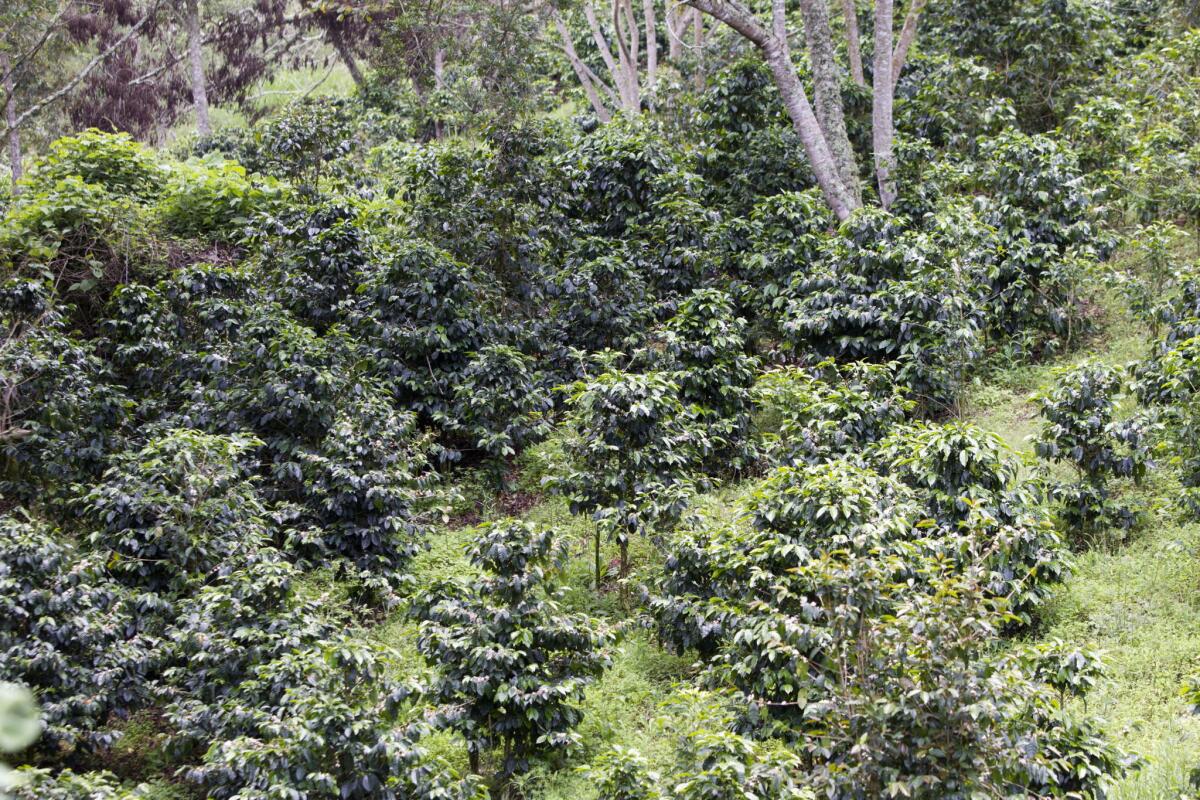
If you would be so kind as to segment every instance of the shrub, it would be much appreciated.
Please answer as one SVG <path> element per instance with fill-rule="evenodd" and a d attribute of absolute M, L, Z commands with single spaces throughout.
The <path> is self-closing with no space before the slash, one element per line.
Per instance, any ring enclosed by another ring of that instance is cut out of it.
<path fill-rule="evenodd" d="M 164 603 L 152 595 L 139 595 L 125 589 L 108 575 L 102 558 L 74 550 L 62 541 L 61 535 L 41 522 L 20 523 L 10 516 L 0 517 L 0 681 L 15 681 L 37 690 L 45 728 L 38 748 L 62 755 L 76 749 L 91 750 L 111 743 L 115 737 L 107 727 L 110 715 L 126 716 L 150 699 L 150 684 L 159 665 L 158 647 Z"/>
<path fill-rule="evenodd" d="M 990 198 L 980 216 L 999 233 L 995 257 L 988 262 L 989 318 L 1004 336 L 1029 336 L 1025 331 L 1043 331 L 1058 338 L 1049 345 L 1069 344 L 1071 336 L 1087 329 L 1077 297 L 1081 271 L 1112 248 L 1098 233 L 1092 218 L 1092 196 L 1086 186 L 1075 155 L 1068 146 L 1046 136 L 1028 136 L 1013 130 L 985 141 L 982 151 L 983 169 L 979 180 Z M 1020 345 L 1029 353 L 1040 349 L 1035 341 Z"/>
<path fill-rule="evenodd" d="M 572 211 L 575 217 L 586 222 L 598 235 L 617 238 L 633 223 L 644 220 L 677 167 L 670 147 L 649 124 L 633 121 L 622 121 L 605 127 L 584 138 L 569 156 L 575 163 L 569 177 L 578 188 Z"/>
<path fill-rule="evenodd" d="M 373 252 L 373 237 L 354 209 L 339 201 L 315 205 L 293 207 L 277 216 L 266 218 L 260 250 L 266 269 L 272 273 L 281 304 L 299 319 L 306 321 L 323 333 L 346 312 L 344 306 L 364 278 Z"/>
<path fill-rule="evenodd" d="M 1037 455 L 1050 460 L 1069 463 L 1076 470 L 1077 482 L 1059 487 L 1064 522 L 1077 536 L 1090 537 L 1109 524 L 1128 529 L 1136 520 L 1131 510 L 1112 502 L 1108 482 L 1111 477 L 1141 479 L 1151 463 L 1147 421 L 1137 417 L 1121 421 L 1115 420 L 1116 396 L 1123 388 L 1123 380 L 1115 368 L 1088 363 L 1067 371 L 1059 371 L 1057 386 L 1034 398 L 1039 402 L 1044 423 L 1036 444 Z"/>
<path fill-rule="evenodd" d="M 709 427 L 710 435 L 728 444 L 714 455 L 714 460 L 736 470 L 747 466 L 750 458 L 746 445 L 750 420 L 751 388 L 756 372 L 757 360 L 746 352 L 745 321 L 734 315 L 732 298 L 717 289 L 700 289 L 685 297 L 674 316 L 664 326 L 664 368 L 668 369 L 679 388 L 679 397 L 684 404 L 700 407 L 698 422 Z"/>
<path fill-rule="evenodd" d="M 602 239 L 581 240 L 574 252 L 567 257 L 563 268 L 549 287 L 553 300 L 552 310 L 554 326 L 564 344 L 593 352 L 608 349 L 631 350 L 642 342 L 646 329 L 654 318 L 653 296 L 645 275 L 636 268 L 636 260 L 620 245 L 612 245 Z"/>
<path fill-rule="evenodd" d="M 483 575 L 469 585 L 451 582 L 434 586 L 414 601 L 412 612 L 422 623 L 417 646 L 430 664 L 440 667 L 440 674 L 431 691 L 441 706 L 441 723 L 466 736 L 473 771 L 478 771 L 479 754 L 490 744 L 502 744 L 501 781 L 528 770 L 533 757 L 561 752 L 576 742 L 574 731 L 582 716 L 577 706 L 587 685 L 608 666 L 612 635 L 600 620 L 559 612 L 558 595 L 547 573 L 565 555 L 550 532 L 522 522 L 508 521 L 481 527 L 467 555 Z"/>
<path fill-rule="evenodd" d="M 977 357 L 978 306 L 964 276 L 948 258 L 940 236 L 915 230 L 902 218 L 877 209 L 863 209 L 844 222 L 837 236 L 824 240 L 817 264 L 795 273 L 782 304 L 782 329 L 789 348 L 843 361 L 898 361 L 897 378 L 930 408 L 938 408 L 956 401 L 964 367 Z"/>
<path fill-rule="evenodd" d="M 77 176 L 68 176 L 56 182 L 22 194 L 0 221 L 0 262 L 16 273 L 41 277 L 58 292 L 77 302 L 91 302 L 99 286 L 103 293 L 134 275 L 149 273 L 158 261 L 155 241 L 142 220 L 140 209 L 125 196 L 111 196 L 100 185 L 86 183 Z M 144 237 L 135 244 L 132 240 L 132 231 L 140 231 Z"/>
<path fill-rule="evenodd" d="M 65 322 L 52 318 L 23 332 L 0 349 L 0 451 L 4 458 L 4 469 L 0 473 L 0 494 L 25 502 L 53 505 L 69 496 L 71 484 L 94 480 L 102 471 L 109 455 L 122 446 L 132 404 L 106 363 L 96 351 L 94 343 L 65 334 Z"/>
<path fill-rule="evenodd" d="M 612 749 L 601 754 L 584 772 L 597 789 L 598 800 L 659 800 L 663 796 L 657 786 L 659 776 L 650 771 L 646 759 L 633 749 L 616 744 Z"/>
<path fill-rule="evenodd" d="M 695 412 L 681 403 L 678 385 L 662 373 L 636 374 L 609 370 L 589 382 L 575 383 L 569 401 L 572 436 L 566 449 L 574 464 L 571 474 L 563 476 L 559 488 L 570 500 L 572 513 L 590 513 L 599 524 L 595 532 L 595 576 L 597 588 L 601 581 L 600 542 L 603 529 L 616 538 L 621 550 L 621 575 L 627 573 L 627 544 L 632 535 L 665 532 L 681 517 L 694 486 L 689 474 L 713 446 L 703 427 L 695 423 Z"/>
<path fill-rule="evenodd" d="M 311 800 L 387 800 L 398 796 L 424 800 L 480 800 L 483 795 L 477 783 L 458 779 L 444 764 L 430 758 L 418 744 L 419 730 L 398 723 L 404 691 L 384 678 L 387 656 L 368 645 L 345 638 L 336 638 L 298 650 L 262 664 L 203 715 L 201 732 L 214 740 L 199 765 L 187 769 L 186 778 L 200 785 L 213 800 L 245 799 L 266 800 L 282 793 Z"/>
<path fill-rule="evenodd" d="M 219 241 L 237 241 L 254 214 L 271 210 L 281 197 L 281 189 L 271 181 L 247 176 L 244 168 L 230 161 L 207 159 L 203 161 L 172 165 L 156 209 L 167 231 L 179 235 L 197 237 Z"/>
<path fill-rule="evenodd" d="M 162 190 L 164 173 L 163 168 L 156 160 L 153 152 L 124 133 L 105 133 L 93 128 L 76 135 L 60 138 L 50 145 L 46 154 L 34 164 L 26 181 L 30 186 L 44 189 L 54 186 L 65 179 L 78 178 L 82 183 L 96 186 L 113 196 L 126 196 L 144 201 L 155 196 Z"/>
<path fill-rule="evenodd" d="M 471 355 L 498 337 L 492 308 L 497 296 L 495 287 L 474 269 L 453 259 L 427 243 L 418 240 L 401 244 L 380 263 L 372 267 L 357 291 L 360 305 L 351 325 L 391 381 L 397 401 L 417 411 L 427 424 L 450 412 L 455 382 L 470 362 Z"/>
<path fill-rule="evenodd" d="M 476 353 L 455 382 L 451 413 L 438 414 L 437 420 L 446 430 L 463 431 L 475 446 L 493 458 L 513 457 L 519 450 L 545 436 L 551 427 L 547 414 L 554 405 L 542 374 L 534 369 L 534 360 L 513 347 L 501 344 L 489 344 Z"/>
<path fill-rule="evenodd" d="M 895 425 L 905 420 L 915 405 L 905 390 L 894 381 L 892 366 L 859 363 L 838 367 L 829 359 L 809 369 L 790 367 L 772 369 L 760 375 L 753 388 L 756 411 L 756 423 L 764 450 L 772 460 L 785 464 L 816 463 L 857 451 L 879 440 Z"/>
<path fill-rule="evenodd" d="M 207 580 L 218 568 L 242 559 L 265 542 L 267 533 L 263 520 L 267 514 L 246 477 L 246 470 L 238 461 L 262 442 L 245 436 L 223 437 L 180 428 L 151 439 L 141 450 L 117 455 L 99 483 L 81 500 L 87 517 L 99 528 L 91 537 L 91 544 L 106 557 L 111 570 L 135 587 L 182 592 Z"/>

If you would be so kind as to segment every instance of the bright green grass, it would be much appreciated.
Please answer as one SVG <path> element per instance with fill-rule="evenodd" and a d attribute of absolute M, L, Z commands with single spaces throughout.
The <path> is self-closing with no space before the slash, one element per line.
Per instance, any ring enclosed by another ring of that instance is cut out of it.
<path fill-rule="evenodd" d="M 1104 651 L 1109 676 L 1088 696 L 1088 709 L 1107 719 L 1111 734 L 1124 748 L 1148 760 L 1143 769 L 1124 780 L 1114 796 L 1120 800 L 1173 798 L 1185 787 L 1189 771 L 1200 764 L 1200 717 L 1193 716 L 1178 692 L 1186 678 L 1200 671 L 1200 525 L 1150 525 L 1133 543 L 1117 552 L 1089 552 L 1078 557 L 1073 576 L 1064 585 L 1051 606 L 1044 636 Z"/>
<path fill-rule="evenodd" d="M 1060 638 L 1070 646 L 1093 648 L 1104 652 L 1108 675 L 1087 698 L 1087 710 L 1104 718 L 1111 736 L 1125 749 L 1145 759 L 1144 767 L 1122 780 L 1113 795 L 1114 800 L 1173 800 L 1186 788 L 1190 770 L 1200 765 L 1200 717 L 1193 716 L 1179 692 L 1185 680 L 1200 670 L 1200 525 L 1179 523 L 1170 511 L 1174 483 L 1157 474 L 1141 490 L 1128 490 L 1129 502 L 1153 509 L 1151 522 L 1130 537 L 1128 545 L 1113 544 L 1077 555 L 1072 576 L 1062 585 L 1049 609 L 1040 638 Z M 1149 332 L 1120 312 L 1120 301 L 1110 297 L 1105 300 L 1098 333 L 1084 347 L 1051 362 L 1008 369 L 972 392 L 968 409 L 973 422 L 1000 435 L 1013 449 L 1031 458 L 1031 438 L 1039 429 L 1039 416 L 1030 395 L 1053 384 L 1056 369 L 1090 359 L 1120 367 L 1143 358 L 1151 346 Z"/>

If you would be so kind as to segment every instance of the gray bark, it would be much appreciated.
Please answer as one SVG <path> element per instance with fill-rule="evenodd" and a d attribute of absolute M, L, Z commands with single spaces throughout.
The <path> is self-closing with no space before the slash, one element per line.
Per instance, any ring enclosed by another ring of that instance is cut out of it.
<path fill-rule="evenodd" d="M 7 53 L 0 52 L 0 72 L 3 76 L 3 86 L 5 93 L 5 119 L 8 130 L 8 142 L 11 176 L 14 195 L 19 192 L 19 182 L 22 177 L 22 149 L 19 128 L 16 123 L 16 89 L 15 78 L 10 57 Z"/>
<path fill-rule="evenodd" d="M 364 77 L 350 48 L 340 30 L 333 24 L 327 30 L 328 39 L 343 62 L 356 86 L 361 88 L 365 82 Z"/>
<path fill-rule="evenodd" d="M 831 151 L 843 184 L 856 198 L 857 204 L 861 205 L 859 182 L 857 165 L 845 124 L 841 88 L 842 76 L 835 57 L 832 34 L 829 22 L 827 0 L 799 0 L 805 31 L 805 38 L 813 75 L 814 99 L 816 116 Z M 775 35 L 786 37 L 786 31 Z"/>
<path fill-rule="evenodd" d="M 597 118 L 602 124 L 611 121 L 611 114 L 600 96 L 590 70 L 579 57 L 575 49 L 569 30 L 560 15 L 556 12 L 553 17 L 556 29 L 562 42 L 562 47 L 588 99 Z"/>
<path fill-rule="evenodd" d="M 840 220 L 845 220 L 860 204 L 842 182 L 834 159 L 808 98 L 791 61 L 787 43 L 765 28 L 750 9 L 737 0 L 688 0 L 688 4 L 722 22 L 752 42 L 763 52 L 794 128 L 801 140 L 826 203 Z M 773 0 L 773 19 L 776 30 L 781 27 L 784 14 L 783 0 Z"/>
<path fill-rule="evenodd" d="M 892 45 L 893 7 L 892 0 L 876 0 L 875 9 L 873 97 L 873 112 L 872 117 L 874 158 L 881 205 L 887 210 L 896 198 L 895 173 L 895 159 L 893 151 L 893 116 L 892 112 L 894 88 L 892 70 Z"/>
<path fill-rule="evenodd" d="M 658 60 L 657 23 L 655 8 L 655 0 L 643 0 L 644 28 L 645 28 L 647 65 L 646 70 L 646 84 L 649 90 L 653 91 L 656 83 Z"/>
<path fill-rule="evenodd" d="M 849 69 L 852 80 L 859 86 L 865 86 L 861 46 L 861 38 L 858 24 L 857 7 L 856 0 L 842 0 L 843 13 L 845 19 Z"/>
<path fill-rule="evenodd" d="M 202 136 L 210 135 L 211 129 L 207 91 L 203 60 L 203 41 L 200 16 L 199 0 L 187 0 L 185 7 L 188 54 L 193 101 L 196 117 L 197 132 Z"/>
<path fill-rule="evenodd" d="M 682 36 L 687 21 L 684 16 L 679 13 L 675 0 L 665 0 L 665 7 L 664 18 L 668 36 L 668 42 L 667 59 L 673 63 L 677 63 L 682 58 Z"/>
<path fill-rule="evenodd" d="M 926 4 L 926 0 L 912 0 L 896 45 L 892 60 L 892 76 L 893 86 L 897 83 L 906 60 L 908 51 L 915 37 L 921 14 Z"/>

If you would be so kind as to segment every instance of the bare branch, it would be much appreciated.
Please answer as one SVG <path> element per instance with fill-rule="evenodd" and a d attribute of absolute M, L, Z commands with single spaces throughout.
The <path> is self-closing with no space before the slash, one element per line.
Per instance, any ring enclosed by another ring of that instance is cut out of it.
<path fill-rule="evenodd" d="M 928 0 L 912 0 L 896 45 L 892 60 L 892 77 L 893 85 L 898 81 L 906 59 L 908 51 L 915 37 L 920 18 Z"/>
<path fill-rule="evenodd" d="M 90 75 L 93 70 L 107 59 L 141 30 L 151 18 L 156 15 L 163 0 L 154 0 L 149 10 L 118 39 L 90 60 L 80 72 L 63 86 L 51 94 L 32 105 L 18 116 L 14 122 L 8 124 L 0 134 L 6 134 L 11 130 L 20 126 L 47 107 L 65 97 Z"/>

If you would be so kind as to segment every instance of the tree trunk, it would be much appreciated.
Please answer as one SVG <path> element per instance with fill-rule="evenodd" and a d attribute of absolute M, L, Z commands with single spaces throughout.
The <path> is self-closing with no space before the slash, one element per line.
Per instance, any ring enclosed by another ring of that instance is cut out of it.
<path fill-rule="evenodd" d="M 601 534 L 598 528 L 594 533 L 594 550 L 595 590 L 599 593 L 601 586 Z"/>
<path fill-rule="evenodd" d="M 623 580 L 628 574 L 628 537 L 624 537 L 619 543 L 620 552 L 619 571 L 619 575 Z"/>
<path fill-rule="evenodd" d="M 356 60 L 341 31 L 335 22 L 326 27 L 326 31 L 328 39 L 343 62 L 357 87 L 361 88 L 365 82 L 364 77 L 357 64 Z"/>
<path fill-rule="evenodd" d="M 202 136 L 208 136 L 211 131 L 206 83 L 203 60 L 203 45 L 200 15 L 199 0 L 187 0 L 185 7 L 187 35 L 187 43 L 193 101 L 196 117 L 197 133 Z"/>
<path fill-rule="evenodd" d="M 859 86 L 865 87 L 865 81 L 861 49 L 861 40 L 858 21 L 856 0 L 842 0 L 843 11 L 845 20 L 849 67 L 852 80 Z"/>
<path fill-rule="evenodd" d="M 5 120 L 8 131 L 8 143 L 13 195 L 19 193 L 19 182 L 22 177 L 22 150 L 19 127 L 17 123 L 16 102 L 16 86 L 10 56 L 6 53 L 0 51 L 0 73 L 3 77 L 3 88 L 5 92 Z"/>
<path fill-rule="evenodd" d="M 763 52 L 792 123 L 803 144 L 815 177 L 826 202 L 839 220 L 845 220 L 862 204 L 842 183 L 835 161 L 815 116 L 813 109 L 791 61 L 788 45 L 766 29 L 749 9 L 738 0 L 688 0 L 688 4 L 721 21 L 752 42 Z M 775 29 L 782 29 L 785 12 L 783 0 L 773 0 L 772 11 Z"/>
<path fill-rule="evenodd" d="M 598 120 L 602 123 L 608 123 L 611 119 L 611 114 L 600 96 L 596 86 L 592 79 L 591 71 L 577 54 L 569 30 L 559 14 L 555 12 L 553 16 L 554 23 L 562 42 L 562 47 L 587 97 Z"/>
<path fill-rule="evenodd" d="M 831 151 L 843 185 L 854 197 L 857 205 L 861 205 L 858 170 L 852 147 L 848 137 L 844 116 L 841 88 L 841 74 L 835 56 L 826 0 L 801 0 L 800 4 L 805 30 L 805 38 L 813 74 L 814 96 L 816 117 Z M 775 35 L 786 37 L 786 30 Z"/>
<path fill-rule="evenodd" d="M 618 63 L 620 71 L 619 79 L 623 87 L 622 102 L 624 109 L 633 115 L 640 111 L 640 91 L 638 75 L 639 67 L 639 33 L 636 19 L 633 13 L 631 0 L 614 0 L 612 19 L 614 30 L 614 38 L 618 46 Z"/>
<path fill-rule="evenodd" d="M 692 13 L 693 35 L 693 46 L 696 57 L 696 65 L 694 77 L 694 86 L 697 92 L 703 91 L 705 86 L 706 78 L 704 62 L 704 51 L 705 41 L 703 17 L 698 10 L 693 9 Z"/>
<path fill-rule="evenodd" d="M 655 0 L 643 0 L 644 25 L 645 29 L 647 62 L 646 73 L 646 86 L 652 93 L 656 84 L 658 57 L 657 26 L 655 7 Z"/>
<path fill-rule="evenodd" d="M 908 51 L 915 37 L 920 17 L 926 4 L 926 0 L 912 0 L 905 19 L 892 59 L 892 78 L 893 86 L 897 83 L 906 60 Z"/>
<path fill-rule="evenodd" d="M 874 159 L 881 204 L 887 210 L 896 198 L 895 176 L 895 159 L 893 151 L 893 108 L 892 41 L 893 7 L 892 0 L 876 0 L 875 11 L 873 97 L 873 111 L 872 115 Z"/>
<path fill-rule="evenodd" d="M 675 0 L 665 0 L 665 11 L 664 16 L 668 39 L 668 47 L 667 56 L 669 61 L 677 65 L 682 56 L 682 39 L 683 31 L 686 21 L 679 12 Z"/>
<path fill-rule="evenodd" d="M 434 87 L 436 92 L 440 92 L 445 87 L 444 75 L 445 49 L 440 47 L 435 50 L 433 62 L 433 67 Z M 434 118 L 435 139 L 439 140 L 443 139 L 445 134 L 443 121 L 439 118 Z"/>

